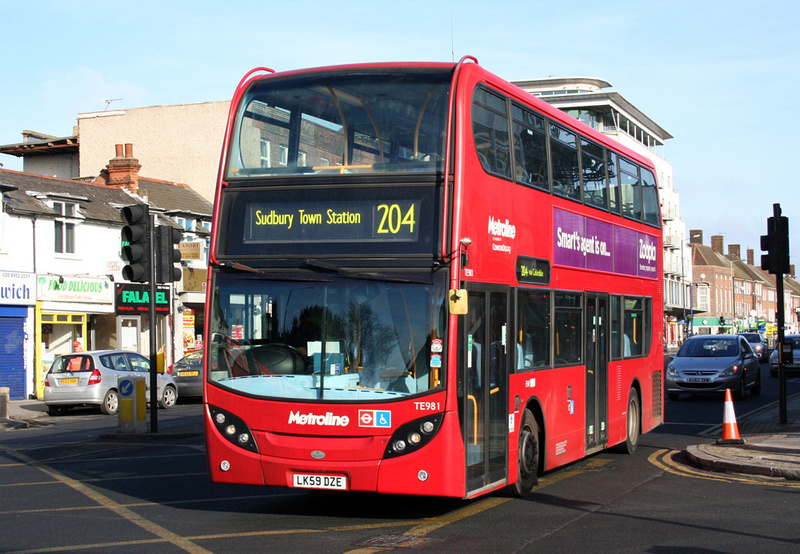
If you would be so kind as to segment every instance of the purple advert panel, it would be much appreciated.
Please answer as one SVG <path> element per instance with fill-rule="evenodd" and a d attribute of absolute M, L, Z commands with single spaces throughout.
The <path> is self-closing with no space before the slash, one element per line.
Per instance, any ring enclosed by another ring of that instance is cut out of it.
<path fill-rule="evenodd" d="M 657 238 L 652 236 L 573 213 L 554 208 L 554 245 L 553 264 L 635 276 L 657 278 L 658 257 Z"/>

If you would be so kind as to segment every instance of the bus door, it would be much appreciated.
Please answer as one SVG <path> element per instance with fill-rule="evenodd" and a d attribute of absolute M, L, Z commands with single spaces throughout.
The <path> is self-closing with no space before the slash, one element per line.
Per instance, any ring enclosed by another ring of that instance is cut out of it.
<path fill-rule="evenodd" d="M 604 447 L 607 440 L 608 357 L 608 342 L 609 336 L 608 299 L 607 295 L 595 293 L 586 293 L 586 367 L 586 453 Z"/>
<path fill-rule="evenodd" d="M 508 412 L 508 365 L 510 360 L 508 338 L 508 308 L 509 296 L 508 287 L 468 287 L 468 312 L 464 317 L 464 325 L 461 332 L 460 380 L 463 385 L 461 413 L 466 454 L 467 495 L 506 480 L 507 466 Z"/>

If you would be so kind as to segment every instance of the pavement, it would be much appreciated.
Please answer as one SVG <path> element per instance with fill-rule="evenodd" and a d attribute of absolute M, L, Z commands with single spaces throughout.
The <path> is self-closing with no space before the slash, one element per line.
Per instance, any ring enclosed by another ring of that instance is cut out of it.
<path fill-rule="evenodd" d="M 705 434 L 712 436 L 709 443 L 687 446 L 686 453 L 695 464 L 716 471 L 758 475 L 800 481 L 800 393 L 787 398 L 787 421 L 784 425 L 779 422 L 779 409 L 777 401 L 745 415 L 735 424 L 743 444 L 722 441 L 722 423 Z M 49 426 L 53 423 L 42 400 L 13 400 L 8 402 L 7 418 L 0 418 L 0 432 L 35 427 Z M 202 434 L 202 426 L 167 427 L 159 422 L 160 433 L 152 434 L 148 433 L 136 435 L 114 434 L 109 436 L 139 440 L 178 438 Z M 721 438 L 714 441 L 715 434 Z"/>
<path fill-rule="evenodd" d="M 800 393 L 787 397 L 786 408 L 786 423 L 780 423 L 779 408 L 777 401 L 736 419 L 736 427 L 743 444 L 737 444 L 733 441 L 722 440 L 722 424 L 709 431 L 712 435 L 716 433 L 720 438 L 711 443 L 688 446 L 686 452 L 689 458 L 696 464 L 709 469 L 732 473 L 739 473 L 781 478 L 789 480 L 800 480 Z"/>
<path fill-rule="evenodd" d="M 7 418 L 2 417 L 3 410 L 0 410 L 0 432 L 49 426 L 58 422 L 59 418 L 50 416 L 43 400 L 26 399 L 24 400 L 9 400 L 7 408 Z M 112 438 L 116 440 L 130 440 L 134 441 L 170 439 L 180 439 L 203 435 L 203 424 L 201 418 L 169 418 L 158 416 L 158 433 L 149 433 L 149 416 L 147 432 L 138 434 L 115 432 L 101 434 L 99 438 Z"/>

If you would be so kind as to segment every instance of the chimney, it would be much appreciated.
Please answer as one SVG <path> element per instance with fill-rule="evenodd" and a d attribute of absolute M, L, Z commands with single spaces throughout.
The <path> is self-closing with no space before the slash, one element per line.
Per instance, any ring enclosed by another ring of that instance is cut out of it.
<path fill-rule="evenodd" d="M 711 245 L 712 251 L 718 254 L 722 255 L 724 250 L 724 239 L 723 235 L 713 235 L 711 238 Z"/>
<path fill-rule="evenodd" d="M 703 244 L 703 231 L 698 229 L 694 230 L 690 230 L 690 243 L 695 244 Z"/>
<path fill-rule="evenodd" d="M 728 255 L 730 258 L 734 258 L 738 260 L 741 260 L 741 250 L 740 245 L 736 244 L 731 244 L 728 248 Z"/>
<path fill-rule="evenodd" d="M 752 266 L 753 264 L 754 266 L 754 249 L 750 248 L 748 248 L 746 252 L 747 254 L 747 264 Z"/>
<path fill-rule="evenodd" d="M 142 168 L 137 159 L 133 157 L 133 145 L 129 143 L 124 145 L 120 144 L 115 145 L 115 150 L 116 156 L 112 158 L 106 168 L 107 176 L 107 185 L 120 188 L 125 188 L 134 194 L 138 194 L 138 171 Z"/>

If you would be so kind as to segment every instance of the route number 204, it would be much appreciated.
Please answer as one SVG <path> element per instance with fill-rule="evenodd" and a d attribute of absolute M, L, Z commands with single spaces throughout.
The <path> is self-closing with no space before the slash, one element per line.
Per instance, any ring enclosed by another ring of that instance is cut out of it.
<path fill-rule="evenodd" d="M 389 234 L 396 235 L 404 231 L 403 227 L 408 227 L 405 231 L 409 234 L 413 234 L 416 222 L 415 217 L 415 204 L 412 203 L 404 213 L 403 208 L 398 204 L 381 204 L 376 207 L 380 214 L 380 220 L 377 231 L 378 234 Z"/>

